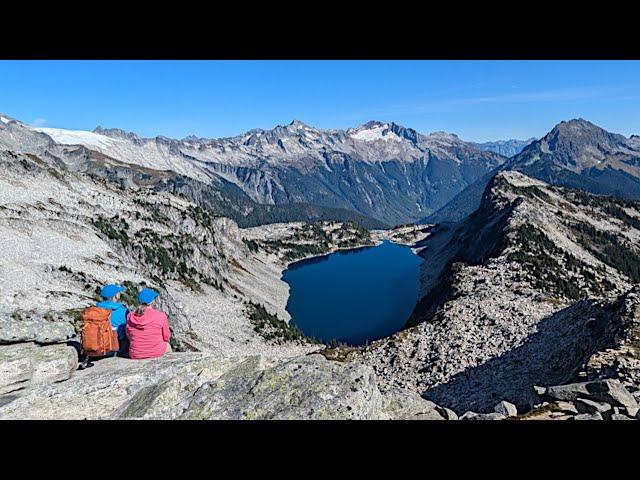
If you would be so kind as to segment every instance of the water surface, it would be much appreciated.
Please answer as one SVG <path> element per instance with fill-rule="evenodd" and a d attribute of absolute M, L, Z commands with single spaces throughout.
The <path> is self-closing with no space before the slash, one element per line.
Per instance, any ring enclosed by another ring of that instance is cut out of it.
<path fill-rule="evenodd" d="M 419 265 L 422 260 L 407 247 L 384 241 L 380 246 L 337 252 L 326 256 L 313 258 L 292 264 L 283 274 L 283 278 L 290 286 L 290 295 L 287 308 L 292 317 L 291 323 L 299 328 L 306 334 L 324 342 L 335 340 L 354 345 L 358 345 L 390 335 L 403 327 L 416 303 L 419 285 Z"/>

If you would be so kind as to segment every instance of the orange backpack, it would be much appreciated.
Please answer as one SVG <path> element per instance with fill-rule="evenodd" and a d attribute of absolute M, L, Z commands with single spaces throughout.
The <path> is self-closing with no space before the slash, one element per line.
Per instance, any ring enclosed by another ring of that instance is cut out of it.
<path fill-rule="evenodd" d="M 90 357 L 98 357 L 106 355 L 110 351 L 119 350 L 119 345 L 117 331 L 112 329 L 110 318 L 111 316 L 111 310 L 93 306 L 88 308 L 84 311 L 81 337 L 83 350 Z"/>

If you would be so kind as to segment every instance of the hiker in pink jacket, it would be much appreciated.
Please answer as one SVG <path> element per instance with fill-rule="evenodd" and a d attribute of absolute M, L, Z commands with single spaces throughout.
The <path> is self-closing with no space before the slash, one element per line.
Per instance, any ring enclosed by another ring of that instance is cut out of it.
<path fill-rule="evenodd" d="M 169 341 L 170 337 L 170 332 L 167 315 L 155 309 L 151 306 L 158 295 L 156 291 L 149 289 L 142 289 L 138 296 L 139 306 L 127 315 L 126 332 L 130 343 L 129 350 L 129 357 L 132 359 L 142 359 L 159 357 L 172 351 Z"/>

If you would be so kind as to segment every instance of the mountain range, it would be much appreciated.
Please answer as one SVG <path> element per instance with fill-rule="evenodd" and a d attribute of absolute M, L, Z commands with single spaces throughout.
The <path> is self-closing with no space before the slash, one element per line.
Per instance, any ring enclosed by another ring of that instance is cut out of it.
<path fill-rule="evenodd" d="M 120 129 L 97 127 L 92 132 L 28 126 L 3 114 L 0 118 L 0 146 L 14 151 L 54 157 L 72 170 L 115 179 L 125 187 L 134 188 L 141 185 L 184 195 L 217 214 L 233 218 L 241 227 L 281 221 L 328 220 L 355 221 L 369 228 L 382 228 L 404 223 L 459 221 L 478 207 L 481 195 L 491 177 L 500 171 L 515 170 L 551 184 L 583 189 L 593 193 L 616 195 L 627 198 L 640 198 L 640 137 L 611 133 L 583 119 L 563 121 L 540 139 L 498 141 L 479 144 L 462 140 L 454 134 L 443 132 L 424 134 L 397 124 L 373 121 L 345 130 L 319 130 L 298 120 L 269 130 L 256 129 L 234 137 L 211 139 L 190 136 L 179 140 L 165 137 L 145 138 Z"/>
<path fill-rule="evenodd" d="M 98 127 L 92 132 L 32 127 L 4 116 L 5 121 L 0 124 L 0 143 L 7 148 L 40 155 L 49 152 L 69 164 L 69 155 L 96 155 L 70 146 L 76 145 L 100 154 L 105 161 L 137 166 L 156 171 L 170 171 L 186 180 L 200 182 L 226 194 L 240 195 L 257 204 L 274 205 L 302 204 L 353 211 L 387 225 L 415 221 L 440 208 L 455 195 L 482 175 L 505 162 L 506 157 L 461 140 L 456 135 L 440 132 L 425 135 L 393 123 L 369 122 L 359 127 L 346 130 L 318 130 L 296 120 L 285 126 L 278 126 L 271 130 L 254 130 L 235 137 L 218 139 L 204 139 L 191 136 L 178 141 L 164 137 L 146 138 L 121 130 Z M 76 169 L 93 167 L 74 159 L 72 163 Z"/>

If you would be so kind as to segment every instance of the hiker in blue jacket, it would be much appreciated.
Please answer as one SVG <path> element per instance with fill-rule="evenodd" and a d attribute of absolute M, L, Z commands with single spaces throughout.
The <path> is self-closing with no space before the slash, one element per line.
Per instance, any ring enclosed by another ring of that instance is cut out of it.
<path fill-rule="evenodd" d="M 110 355 L 120 354 L 125 356 L 128 351 L 128 340 L 126 334 L 126 321 L 128 310 L 126 306 L 119 302 L 121 294 L 127 288 L 114 284 L 109 284 L 102 287 L 101 295 L 104 300 L 96 304 L 97 307 L 112 310 L 110 318 L 111 324 L 113 329 L 117 330 L 120 350 Z"/>

